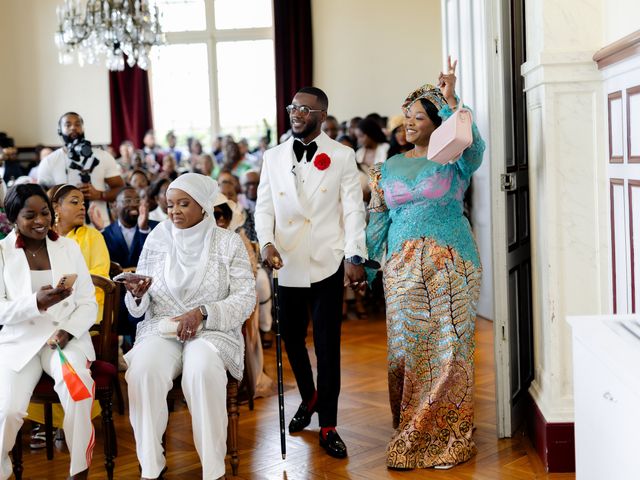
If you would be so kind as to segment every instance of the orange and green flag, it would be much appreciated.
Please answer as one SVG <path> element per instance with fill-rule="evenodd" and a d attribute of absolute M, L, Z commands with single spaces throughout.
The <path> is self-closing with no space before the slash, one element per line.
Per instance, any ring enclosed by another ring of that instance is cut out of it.
<path fill-rule="evenodd" d="M 59 354 L 62 369 L 63 379 L 70 393 L 71 397 L 74 401 L 80 401 L 91 397 L 91 394 L 65 355 L 59 345 L 57 345 L 57 350 Z"/>

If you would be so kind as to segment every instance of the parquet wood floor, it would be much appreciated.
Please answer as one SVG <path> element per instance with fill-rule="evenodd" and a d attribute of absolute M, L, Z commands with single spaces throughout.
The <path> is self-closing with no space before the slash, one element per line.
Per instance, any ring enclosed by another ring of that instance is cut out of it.
<path fill-rule="evenodd" d="M 546 474 L 540 461 L 527 438 L 521 435 L 515 438 L 498 440 L 496 436 L 495 386 L 492 323 L 479 319 L 477 323 L 476 382 L 476 430 L 474 435 L 479 453 L 475 458 L 448 471 L 418 470 L 400 472 L 387 470 L 385 466 L 385 448 L 392 431 L 387 395 L 385 322 L 382 317 L 365 320 L 350 320 L 344 324 L 342 347 L 342 387 L 339 416 L 339 431 L 349 450 L 349 457 L 343 461 L 326 456 L 318 444 L 318 424 L 316 415 L 307 430 L 293 436 L 287 434 L 287 458 L 281 461 L 276 396 L 256 400 L 254 411 L 249 411 L 246 404 L 241 405 L 239 430 L 240 468 L 238 480 L 381 480 L 385 479 L 404 480 L 431 479 L 445 480 L 490 479 L 518 480 L 525 479 L 575 479 L 574 474 Z M 176 411 L 170 414 L 167 443 L 168 480 L 197 479 L 201 477 L 198 457 L 193 446 L 189 413 L 184 405 L 176 405 Z M 42 480 L 67 478 L 68 453 L 56 449 L 54 460 L 47 462 L 44 451 L 29 451 L 28 440 L 25 435 L 25 479 Z M 118 438 L 119 455 L 116 459 L 115 479 L 139 479 L 139 473 L 132 433 L 128 418 L 114 413 Z M 285 395 L 287 424 L 300 402 L 293 376 L 285 359 Z M 90 479 L 106 479 L 104 472 L 100 425 L 97 421 L 97 442 Z M 265 352 L 266 370 L 275 379 L 275 347 Z M 227 479 L 233 478 L 228 464 Z"/>

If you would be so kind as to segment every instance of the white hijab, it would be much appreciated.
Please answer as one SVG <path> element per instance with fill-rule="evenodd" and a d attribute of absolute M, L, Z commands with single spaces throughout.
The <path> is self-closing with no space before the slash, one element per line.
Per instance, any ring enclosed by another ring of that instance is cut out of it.
<path fill-rule="evenodd" d="M 178 189 L 183 191 L 193 198 L 203 210 L 205 215 L 202 221 L 189 228 L 179 229 L 169 220 L 164 221 L 153 230 L 147 240 L 148 248 L 155 250 L 163 251 L 167 253 L 164 270 L 164 280 L 173 296 L 181 303 L 186 303 L 203 281 L 209 257 L 209 246 L 216 227 L 213 211 L 213 206 L 219 191 L 217 182 L 208 176 L 194 173 L 188 173 L 180 176 L 169 185 L 167 193 L 173 189 Z"/>

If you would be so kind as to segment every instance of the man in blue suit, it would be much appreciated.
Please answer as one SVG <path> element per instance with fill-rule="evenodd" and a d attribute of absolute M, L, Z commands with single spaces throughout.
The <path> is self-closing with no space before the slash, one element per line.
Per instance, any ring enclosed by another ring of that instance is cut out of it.
<path fill-rule="evenodd" d="M 123 269 L 136 267 L 144 244 L 149 233 L 158 223 L 148 219 L 149 210 L 146 204 L 142 203 L 139 195 L 133 187 L 126 186 L 117 194 L 115 205 L 115 210 L 117 217 L 117 221 L 112 223 L 102 231 L 110 256 L 111 261 L 118 262 Z M 130 316 L 124 303 L 124 289 L 122 289 L 118 325 L 118 334 L 127 337 L 133 337 L 135 333 L 135 326 L 140 319 Z M 125 344 L 129 344 L 132 338 L 124 338 Z"/>
<path fill-rule="evenodd" d="M 125 187 L 117 194 L 115 205 L 117 221 L 112 223 L 102 231 L 112 261 L 119 263 L 123 269 L 136 267 L 145 241 L 149 233 L 159 223 L 148 219 L 148 207 L 142 203 L 140 197 L 134 187 Z"/>

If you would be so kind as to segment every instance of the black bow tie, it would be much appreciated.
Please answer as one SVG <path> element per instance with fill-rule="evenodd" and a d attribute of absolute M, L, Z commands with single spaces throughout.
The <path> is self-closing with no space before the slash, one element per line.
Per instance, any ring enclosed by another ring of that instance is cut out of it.
<path fill-rule="evenodd" d="M 315 141 L 311 142 L 307 145 L 306 145 L 300 141 L 296 140 L 293 144 L 293 149 L 296 156 L 297 161 L 300 162 L 306 151 L 306 161 L 308 162 L 312 159 L 318 148 L 318 147 Z"/>

